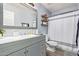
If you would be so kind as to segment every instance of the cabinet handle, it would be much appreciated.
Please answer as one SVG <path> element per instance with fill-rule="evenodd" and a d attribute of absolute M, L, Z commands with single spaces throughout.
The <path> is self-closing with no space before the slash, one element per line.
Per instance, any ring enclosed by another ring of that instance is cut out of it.
<path fill-rule="evenodd" d="M 27 53 L 29 50 L 26 50 Z"/>
<path fill-rule="evenodd" d="M 26 52 L 23 53 L 26 54 Z"/>
<path fill-rule="evenodd" d="M 28 50 L 27 50 L 23 53 L 28 53 Z"/>
<path fill-rule="evenodd" d="M 28 56 L 28 50 L 24 52 L 25 56 Z"/>

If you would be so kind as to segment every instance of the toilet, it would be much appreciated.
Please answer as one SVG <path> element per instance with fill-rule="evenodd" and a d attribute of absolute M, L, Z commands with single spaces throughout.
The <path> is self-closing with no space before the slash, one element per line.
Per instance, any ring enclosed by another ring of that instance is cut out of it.
<path fill-rule="evenodd" d="M 47 50 L 54 52 L 56 51 L 57 42 L 51 41 L 48 40 L 48 35 L 46 35 L 46 42 Z"/>
<path fill-rule="evenodd" d="M 47 50 L 54 52 L 56 51 L 57 42 L 51 41 L 47 41 L 46 47 L 47 45 Z"/>

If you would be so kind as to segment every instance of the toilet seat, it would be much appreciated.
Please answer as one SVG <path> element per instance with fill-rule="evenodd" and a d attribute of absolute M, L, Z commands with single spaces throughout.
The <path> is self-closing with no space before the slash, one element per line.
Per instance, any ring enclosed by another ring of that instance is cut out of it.
<path fill-rule="evenodd" d="M 47 41 L 47 44 L 51 46 L 57 46 L 57 42 L 51 41 Z"/>

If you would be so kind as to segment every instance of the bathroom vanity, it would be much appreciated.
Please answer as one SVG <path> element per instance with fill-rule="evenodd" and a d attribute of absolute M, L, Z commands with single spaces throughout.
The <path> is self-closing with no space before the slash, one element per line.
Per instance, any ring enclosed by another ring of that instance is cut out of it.
<path fill-rule="evenodd" d="M 0 38 L 0 56 L 45 56 L 46 55 L 46 51 L 45 40 L 45 36 L 43 35 L 24 35 L 20 36 L 8 37 L 6 37 Z"/>

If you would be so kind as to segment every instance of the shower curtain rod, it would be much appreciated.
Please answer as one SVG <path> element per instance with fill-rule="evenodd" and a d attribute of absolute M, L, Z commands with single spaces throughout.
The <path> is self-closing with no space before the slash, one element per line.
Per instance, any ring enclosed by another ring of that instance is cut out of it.
<path fill-rule="evenodd" d="M 77 11 L 79 10 L 78 8 L 77 10 L 74 10 L 65 12 L 58 14 L 52 16 L 55 16 L 60 15 L 72 12 Z"/>
<path fill-rule="evenodd" d="M 79 9 L 71 11 L 70 11 L 58 14 L 51 16 L 54 17 L 60 15 L 67 14 L 67 13 L 79 11 Z M 57 18 L 49 20 L 48 21 L 59 19 L 64 18 L 75 16 L 78 16 L 79 14 L 75 15 L 72 15 L 64 17 Z M 50 18 L 51 18 L 51 17 L 50 16 Z"/>

